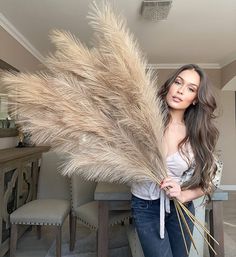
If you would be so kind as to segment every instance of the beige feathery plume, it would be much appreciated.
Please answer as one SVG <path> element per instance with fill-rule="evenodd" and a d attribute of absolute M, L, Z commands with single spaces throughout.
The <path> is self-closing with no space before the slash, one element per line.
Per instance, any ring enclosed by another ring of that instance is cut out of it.
<path fill-rule="evenodd" d="M 68 160 L 63 167 L 63 172 L 70 175 L 75 172 L 90 180 L 127 183 L 151 181 L 159 184 L 167 175 L 162 149 L 163 124 L 165 115 L 162 111 L 157 96 L 157 89 L 156 80 L 150 72 L 146 70 L 146 61 L 139 49 L 136 42 L 128 31 L 124 20 L 115 16 L 108 4 L 104 4 L 101 10 L 93 3 L 89 16 L 90 23 L 94 30 L 94 47 L 89 49 L 70 33 L 56 30 L 52 32 L 51 39 L 57 50 L 47 58 L 47 72 L 35 74 L 22 73 L 18 74 L 5 73 L 1 80 L 8 87 L 13 109 L 19 117 L 18 122 L 24 131 L 31 132 L 33 143 L 50 143 L 53 148 L 68 155 Z M 175 200 L 176 205 L 182 219 L 184 220 L 180 207 L 189 215 L 188 210 L 180 203 Z M 202 227 L 196 219 L 191 216 L 192 221 Z"/>
<path fill-rule="evenodd" d="M 32 141 L 36 143 L 43 143 L 48 142 L 54 147 L 61 151 L 69 153 L 70 160 L 64 168 L 64 173 L 70 174 L 76 170 L 88 179 L 93 179 L 99 181 L 118 181 L 128 183 L 147 180 L 158 182 L 164 178 L 166 170 L 161 150 L 161 140 L 163 132 L 163 119 L 156 98 L 156 86 L 151 80 L 150 74 L 145 72 L 146 62 L 137 48 L 137 44 L 126 30 L 124 22 L 118 21 L 108 5 L 104 5 L 103 11 L 99 10 L 95 4 L 90 15 L 91 23 L 96 32 L 95 40 L 98 48 L 89 49 L 80 43 L 74 36 L 67 32 L 53 31 L 51 38 L 57 49 L 54 54 L 47 58 L 48 70 L 47 74 L 29 74 L 5 75 L 3 80 L 10 90 L 10 94 L 17 104 L 17 112 L 20 118 L 18 122 L 24 130 L 30 131 L 32 135 Z"/>

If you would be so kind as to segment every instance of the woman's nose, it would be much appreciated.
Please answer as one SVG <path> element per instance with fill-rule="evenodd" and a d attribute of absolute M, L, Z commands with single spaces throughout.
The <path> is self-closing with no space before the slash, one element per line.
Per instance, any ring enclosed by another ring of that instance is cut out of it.
<path fill-rule="evenodd" d="M 180 86 L 177 91 L 178 93 L 182 95 L 183 93 L 183 86 Z"/>

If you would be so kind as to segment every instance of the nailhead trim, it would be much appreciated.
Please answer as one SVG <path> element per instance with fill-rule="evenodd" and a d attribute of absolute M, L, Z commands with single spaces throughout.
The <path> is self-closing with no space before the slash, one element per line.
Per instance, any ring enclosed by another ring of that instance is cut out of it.
<path fill-rule="evenodd" d="M 37 222 L 32 222 L 34 223 L 30 222 L 20 222 L 14 221 L 16 222 L 11 222 L 11 224 L 22 225 L 47 225 L 60 226 L 62 225 L 64 221 L 61 223 L 53 223 L 41 222 L 43 223 L 39 222 L 41 223 Z"/>

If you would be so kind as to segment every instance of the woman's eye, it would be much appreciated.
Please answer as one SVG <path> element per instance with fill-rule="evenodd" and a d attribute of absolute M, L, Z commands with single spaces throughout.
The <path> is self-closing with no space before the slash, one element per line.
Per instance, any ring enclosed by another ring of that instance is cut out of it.
<path fill-rule="evenodd" d="M 187 88 L 190 90 L 188 91 L 194 92 L 196 91 L 192 88 Z"/>
<path fill-rule="evenodd" d="M 179 81 L 175 81 L 175 84 L 180 85 L 181 85 L 181 82 Z"/>

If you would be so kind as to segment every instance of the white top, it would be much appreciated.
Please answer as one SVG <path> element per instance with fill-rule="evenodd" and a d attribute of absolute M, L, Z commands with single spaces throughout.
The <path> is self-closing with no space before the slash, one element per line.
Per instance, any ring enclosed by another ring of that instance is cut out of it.
<path fill-rule="evenodd" d="M 175 181 L 181 184 L 182 184 L 185 173 L 190 173 L 190 171 L 192 176 L 193 170 L 192 168 L 193 164 L 193 156 L 194 158 L 192 151 L 188 151 L 189 159 L 191 163 L 191 164 L 187 163 L 190 162 L 185 157 L 181 155 L 179 151 L 178 151 L 166 158 L 167 172 L 168 176 L 172 177 Z M 132 194 L 142 199 L 149 200 L 155 200 L 160 198 L 160 190 L 159 185 L 153 182 L 142 182 L 138 183 L 133 183 L 131 187 L 131 190 Z"/>
<path fill-rule="evenodd" d="M 131 190 L 132 194 L 142 199 L 149 200 L 155 200 L 160 198 L 160 238 L 164 239 L 165 221 L 165 212 L 170 213 L 170 203 L 169 199 L 166 195 L 165 191 L 160 189 L 159 185 L 153 182 L 143 182 L 139 183 L 132 183 Z M 166 158 L 167 172 L 168 176 L 172 177 L 177 182 L 181 184 L 185 181 L 191 178 L 194 171 L 194 157 L 192 149 L 188 148 L 187 155 L 188 153 L 189 160 L 178 151 L 171 155 Z"/>

